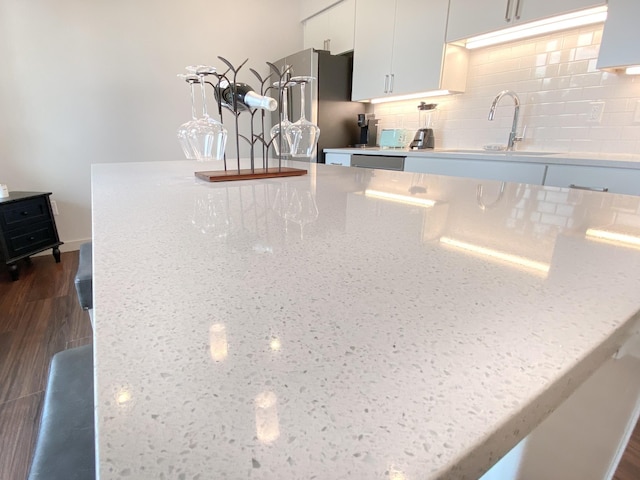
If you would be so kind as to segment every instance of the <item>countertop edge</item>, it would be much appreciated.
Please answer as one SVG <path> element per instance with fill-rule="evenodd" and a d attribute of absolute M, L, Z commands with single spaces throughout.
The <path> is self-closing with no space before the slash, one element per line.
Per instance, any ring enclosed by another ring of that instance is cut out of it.
<path fill-rule="evenodd" d="M 523 151 L 516 154 L 487 152 L 488 153 L 440 150 L 426 151 L 416 151 L 404 149 L 390 149 L 330 148 L 324 149 L 324 153 L 341 153 L 371 155 L 400 156 L 429 159 L 429 158 L 460 159 L 494 161 L 526 163 L 536 163 L 560 165 L 569 165 L 599 167 L 634 169 L 640 169 L 640 155 L 622 154 L 607 154 L 603 153 L 575 152 L 540 154 L 533 152 L 529 154 Z"/>

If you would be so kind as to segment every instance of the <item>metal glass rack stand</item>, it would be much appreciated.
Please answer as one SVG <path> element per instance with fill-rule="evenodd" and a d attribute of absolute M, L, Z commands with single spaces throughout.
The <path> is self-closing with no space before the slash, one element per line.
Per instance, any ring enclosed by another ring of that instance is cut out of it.
<path fill-rule="evenodd" d="M 267 62 L 273 73 L 263 79 L 261 75 L 253 69 L 249 69 L 259 81 L 260 87 L 260 94 L 264 96 L 272 89 L 278 90 L 278 120 L 280 134 L 270 139 L 265 136 L 265 109 L 242 108 L 235 93 L 230 104 L 224 101 L 221 94 L 221 85 L 228 85 L 233 89 L 237 83 L 238 73 L 247 62 L 248 58 L 236 68 L 228 60 L 219 56 L 219 58 L 228 68 L 223 74 L 211 73 L 218 81 L 214 82 L 204 81 L 214 89 L 220 120 L 223 124 L 223 109 L 230 111 L 234 118 L 235 128 L 235 143 L 237 156 L 235 168 L 229 168 L 226 153 L 224 157 L 224 170 L 201 171 L 195 172 L 195 176 L 201 179 L 213 182 L 295 176 L 306 175 L 308 170 L 282 166 L 282 153 L 277 154 L 277 165 L 269 166 L 269 150 L 275 140 L 279 142 L 278 152 L 282 152 L 283 133 L 281 127 L 283 90 L 297 83 L 289 81 L 289 68 L 282 72 L 272 63 Z M 250 168 L 241 169 L 240 152 L 240 138 L 250 145 Z M 239 133 L 239 115 L 245 111 L 249 111 L 251 117 L 249 137 Z M 257 145 L 262 153 L 262 167 L 257 169 L 255 163 Z M 260 110 L 260 129 L 258 134 L 254 126 L 256 113 Z M 267 86 L 267 82 L 275 75 L 278 80 L 271 86 Z"/>

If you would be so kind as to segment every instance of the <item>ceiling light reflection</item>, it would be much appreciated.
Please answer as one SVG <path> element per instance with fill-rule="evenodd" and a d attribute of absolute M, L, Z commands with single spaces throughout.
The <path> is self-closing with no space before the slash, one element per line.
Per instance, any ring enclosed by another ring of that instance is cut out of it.
<path fill-rule="evenodd" d="M 226 327 L 222 324 L 214 324 L 210 326 L 209 331 L 210 355 L 213 360 L 217 362 L 226 359 L 228 352 L 228 346 L 226 332 Z"/>
<path fill-rule="evenodd" d="M 393 467 L 389 467 L 389 480 L 408 480 L 408 477 L 401 471 Z"/>
<path fill-rule="evenodd" d="M 502 261 L 514 266 L 523 267 L 529 270 L 547 275 L 551 265 L 516 255 L 471 244 L 446 237 L 441 237 L 440 242 L 446 245 L 464 250 L 470 253 L 485 257 Z"/>
<path fill-rule="evenodd" d="M 277 396 L 272 391 L 266 391 L 258 394 L 254 401 L 256 424 L 256 434 L 259 441 L 266 444 L 272 443 L 280 436 L 278 415 L 277 410 Z"/>
<path fill-rule="evenodd" d="M 625 73 L 628 75 L 640 75 L 640 66 L 630 66 L 632 67 L 628 67 L 625 69 Z"/>
<path fill-rule="evenodd" d="M 116 394 L 115 398 L 118 405 L 124 405 L 131 401 L 132 397 L 131 393 L 128 389 L 124 388 L 121 388 Z"/>
<path fill-rule="evenodd" d="M 398 194 L 374 190 L 368 189 L 363 194 L 368 197 L 386 200 L 406 204 L 424 207 L 427 208 L 433 207 L 436 203 L 434 200 L 421 198 Z"/>
<path fill-rule="evenodd" d="M 281 342 L 279 338 L 275 337 L 273 338 L 272 338 L 270 342 L 270 346 L 271 350 L 276 351 L 280 351 L 281 347 Z"/>

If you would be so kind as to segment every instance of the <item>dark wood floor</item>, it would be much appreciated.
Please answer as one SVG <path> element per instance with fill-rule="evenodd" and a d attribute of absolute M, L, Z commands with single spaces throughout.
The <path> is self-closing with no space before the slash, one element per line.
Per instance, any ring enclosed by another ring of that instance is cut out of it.
<path fill-rule="evenodd" d="M 63 253 L 61 264 L 56 264 L 52 256 L 35 257 L 31 266 L 22 265 L 20 279 L 12 283 L 7 272 L 0 270 L 0 480 L 24 480 L 27 475 L 37 431 L 50 359 L 58 351 L 90 343 L 92 333 L 88 314 L 79 307 L 73 281 L 78 261 L 78 252 Z M 640 480 L 640 423 L 636 428 L 613 480 Z"/>
<path fill-rule="evenodd" d="M 78 252 L 62 253 L 61 263 L 56 264 L 52 255 L 33 257 L 31 265 L 20 264 L 20 279 L 12 283 L 4 267 L 0 267 L 0 480 L 24 480 L 27 475 L 39 423 L 45 385 L 51 357 L 59 351 L 91 342 L 92 332 L 88 314 L 79 307 L 73 280 L 78 264 Z"/>

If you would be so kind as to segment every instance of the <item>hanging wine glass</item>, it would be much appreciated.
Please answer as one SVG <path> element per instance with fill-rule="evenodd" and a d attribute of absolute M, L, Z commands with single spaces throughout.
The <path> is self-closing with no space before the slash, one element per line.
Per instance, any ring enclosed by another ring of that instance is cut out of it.
<path fill-rule="evenodd" d="M 300 85 L 301 91 L 301 114 L 300 119 L 290 125 L 285 131 L 285 135 L 289 141 L 290 145 L 293 146 L 297 136 L 299 136 L 299 140 L 297 144 L 297 148 L 291 152 L 294 158 L 311 157 L 316 147 L 320 133 L 319 127 L 306 119 L 305 112 L 305 84 L 316 79 L 313 77 L 303 76 L 291 77 L 291 81 Z"/>
<path fill-rule="evenodd" d="M 194 96 L 194 84 L 198 82 L 198 78 L 196 75 L 178 74 L 178 78 L 182 79 L 189 83 L 191 99 L 191 109 L 192 119 L 189 121 L 182 124 L 177 131 L 177 135 L 179 143 L 185 156 L 189 160 L 195 160 L 196 156 L 189 142 L 188 135 L 189 131 L 193 127 L 197 120 Z"/>
<path fill-rule="evenodd" d="M 188 66 L 187 70 L 197 75 L 201 88 L 203 115 L 192 126 L 188 133 L 188 140 L 198 161 L 205 161 L 215 159 L 223 159 L 227 137 L 227 130 L 221 123 L 208 115 L 206 104 L 205 76 L 215 73 L 215 67 L 199 65 L 197 66 Z"/>
<path fill-rule="evenodd" d="M 292 86 L 292 82 L 278 82 L 273 83 L 273 87 L 281 88 L 282 100 L 281 106 L 282 110 L 279 124 L 274 125 L 270 131 L 270 135 L 274 142 L 272 142 L 276 155 L 283 157 L 290 157 L 293 152 L 297 151 L 301 133 L 299 129 L 291 130 L 289 136 L 286 135 L 286 131 L 292 124 L 288 117 L 288 86 Z M 281 130 L 285 135 L 280 134 Z"/>

